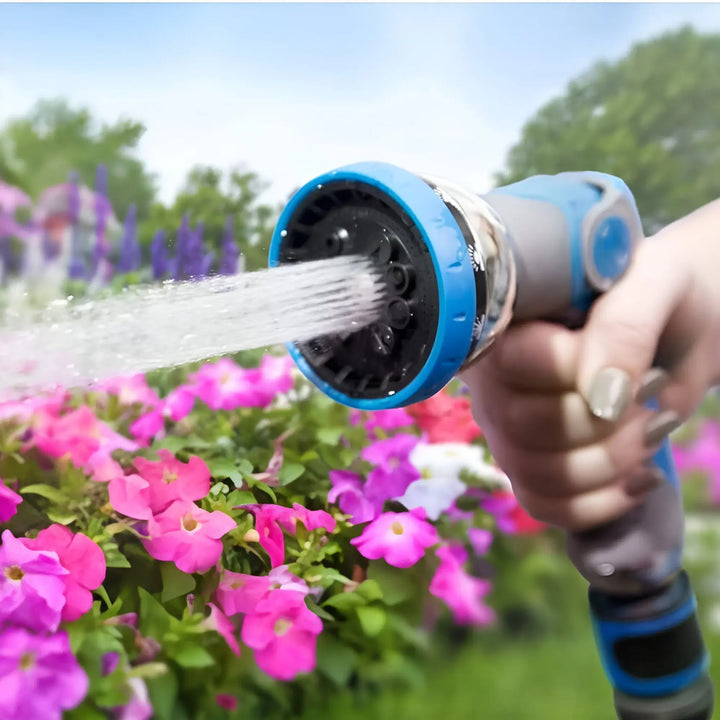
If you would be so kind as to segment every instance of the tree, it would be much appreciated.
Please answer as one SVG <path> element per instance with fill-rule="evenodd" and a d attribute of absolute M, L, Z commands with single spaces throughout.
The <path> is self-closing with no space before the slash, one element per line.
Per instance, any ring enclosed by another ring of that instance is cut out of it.
<path fill-rule="evenodd" d="M 203 237 L 206 247 L 215 253 L 216 260 L 215 267 L 219 261 L 227 218 L 231 218 L 235 241 L 243 255 L 246 270 L 254 270 L 267 267 L 267 257 L 276 209 L 258 203 L 258 198 L 265 186 L 255 173 L 238 169 L 231 169 L 225 178 L 223 171 L 207 166 L 197 166 L 190 171 L 183 187 L 170 207 L 157 203 L 152 207 L 148 220 L 143 223 L 140 232 L 140 240 L 143 247 L 149 247 L 156 230 L 161 229 L 166 232 L 169 242 L 174 244 L 184 216 L 187 215 L 192 227 L 196 227 L 199 222 L 203 223 Z"/>
<path fill-rule="evenodd" d="M 600 62 L 570 83 L 565 94 L 545 105 L 523 128 L 520 141 L 509 151 L 505 170 L 496 175 L 496 183 L 504 185 L 534 174 L 550 174 L 571 170 L 598 170 L 623 177 L 635 195 L 647 233 L 652 233 L 667 223 L 720 196 L 720 34 L 699 34 L 688 26 L 632 47 L 627 55 L 616 63 Z"/>
<path fill-rule="evenodd" d="M 93 187 L 97 164 L 103 164 L 107 166 L 109 193 L 116 215 L 120 218 L 124 218 L 130 206 L 135 204 L 139 220 L 146 217 L 156 196 L 155 177 L 147 171 L 135 155 L 135 149 L 145 130 L 144 124 L 127 119 L 120 119 L 110 125 L 98 123 L 86 108 L 74 109 L 64 100 L 40 100 L 27 116 L 9 121 L 0 131 L 0 177 L 19 186 L 35 199 L 49 186 L 65 182 L 70 171 L 77 171 L 81 183 Z"/>

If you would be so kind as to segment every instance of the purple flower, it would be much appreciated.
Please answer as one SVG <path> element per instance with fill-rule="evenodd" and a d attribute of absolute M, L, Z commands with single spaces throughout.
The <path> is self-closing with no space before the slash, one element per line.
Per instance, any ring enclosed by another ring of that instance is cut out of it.
<path fill-rule="evenodd" d="M 168 254 L 167 245 L 165 241 L 165 233 L 161 228 L 155 234 L 152 240 L 150 250 L 152 269 L 153 275 L 153 279 L 162 279 L 168 273 L 169 267 Z"/>
<path fill-rule="evenodd" d="M 17 511 L 17 507 L 22 501 L 22 497 L 4 484 L 0 478 L 0 522 L 5 522 L 15 515 Z"/>
<path fill-rule="evenodd" d="M 184 260 L 181 270 L 183 278 L 187 279 L 204 277 L 208 272 L 212 263 L 213 259 L 212 253 L 205 253 L 203 238 L 203 233 L 204 227 L 202 222 L 199 222 L 194 232 L 189 232 L 187 241 L 185 245 L 183 258 Z"/>
<path fill-rule="evenodd" d="M 328 495 L 328 502 L 336 503 L 344 513 L 350 516 L 353 524 L 359 524 L 373 520 L 382 511 L 382 504 L 373 503 L 365 496 L 363 479 L 360 475 L 346 470 L 334 470 L 328 473 L 333 486 Z"/>
<path fill-rule="evenodd" d="M 2 543 L 0 547 L 0 626 L 5 620 L 35 631 L 55 631 L 58 627 L 65 602 L 65 583 L 63 577 L 69 573 L 60 563 L 56 552 L 35 551 L 28 548 L 8 530 L 2 532 Z"/>
<path fill-rule="evenodd" d="M 234 240 L 232 216 L 227 215 L 226 222 L 222 239 L 222 255 L 218 269 L 218 273 L 224 275 L 232 275 L 237 273 L 238 269 L 239 250 Z"/>
<path fill-rule="evenodd" d="M 682 474 L 693 471 L 701 471 L 706 475 L 709 482 L 709 488 L 711 499 L 716 503 L 720 503 L 720 424 L 713 421 L 705 421 L 701 428 L 698 436 L 689 447 L 673 446 L 673 452 L 678 472 Z"/>
<path fill-rule="evenodd" d="M 136 208 L 134 204 L 129 208 L 125 221 L 124 234 L 121 243 L 120 256 L 116 270 L 121 273 L 133 272 L 140 268 L 142 261 L 141 249 L 137 240 L 136 221 Z"/>
<path fill-rule="evenodd" d="M 153 714 L 153 709 L 151 705 L 147 688 L 144 682 L 141 678 L 130 678 L 127 682 L 129 693 L 129 699 L 127 704 L 121 707 L 113 709 L 112 720 L 149 720 Z"/>
<path fill-rule="evenodd" d="M 393 437 L 375 442 L 365 447 L 361 454 L 362 458 L 377 466 L 369 473 L 365 488 L 365 495 L 373 503 L 382 505 L 386 500 L 400 497 L 404 494 L 410 484 L 422 476 L 414 465 L 409 460 L 410 453 L 420 440 L 417 436 L 408 434 L 398 434 Z"/>
<path fill-rule="evenodd" d="M 101 659 L 101 675 L 106 676 L 112 674 L 116 669 L 119 663 L 120 657 L 119 653 L 112 651 L 104 654 Z"/>
<path fill-rule="evenodd" d="M 60 720 L 64 711 L 76 707 L 84 698 L 88 689 L 88 679 L 72 653 L 68 637 L 64 631 L 48 637 L 34 635 L 21 628 L 9 628 L 0 635 L 0 716 L 5 720 Z"/>

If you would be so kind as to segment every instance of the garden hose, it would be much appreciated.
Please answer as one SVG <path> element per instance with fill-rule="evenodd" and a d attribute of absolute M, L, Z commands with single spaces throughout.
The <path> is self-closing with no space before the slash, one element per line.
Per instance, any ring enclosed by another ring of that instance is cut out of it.
<path fill-rule="evenodd" d="M 381 318 L 360 330 L 288 345 L 291 355 L 307 378 L 334 400 L 359 409 L 376 410 L 405 406 L 432 396 L 463 368 L 485 351 L 513 320 L 545 319 L 579 327 L 597 295 L 609 289 L 625 271 L 644 233 L 633 196 L 620 178 L 592 172 L 538 176 L 495 190 L 482 197 L 445 181 L 417 175 L 385 163 L 361 163 L 340 168 L 314 179 L 294 194 L 280 216 L 270 247 L 270 266 L 342 255 L 368 255 L 385 274 L 387 293 Z M 667 478 L 641 505 L 616 522 L 582 534 L 568 534 L 568 552 L 573 563 L 589 583 L 590 611 L 602 664 L 613 689 L 619 720 L 710 720 L 714 693 L 708 673 L 709 660 L 698 625 L 695 597 L 681 563 L 684 529 L 681 494 L 668 439 L 651 461 Z"/>

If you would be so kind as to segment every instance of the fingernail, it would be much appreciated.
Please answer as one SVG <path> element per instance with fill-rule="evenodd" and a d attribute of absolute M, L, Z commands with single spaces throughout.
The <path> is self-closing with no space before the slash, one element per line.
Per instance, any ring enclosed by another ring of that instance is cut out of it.
<path fill-rule="evenodd" d="M 588 394 L 588 404 L 591 411 L 596 417 L 610 421 L 617 421 L 627 407 L 631 399 L 631 380 L 627 372 L 617 368 L 605 368 L 596 375 L 593 381 Z"/>
<path fill-rule="evenodd" d="M 670 377 L 668 373 L 661 368 L 651 368 L 643 377 L 641 384 L 636 395 L 636 401 L 641 404 L 646 402 L 651 399 L 656 397 L 670 382 Z"/>
<path fill-rule="evenodd" d="M 656 488 L 660 483 L 664 481 L 664 476 L 660 470 L 656 468 L 651 468 L 646 472 L 628 479 L 625 484 L 625 492 L 630 496 L 635 497 L 646 493 Z"/>
<path fill-rule="evenodd" d="M 652 447 L 660 443 L 664 438 L 681 425 L 681 420 L 677 413 L 673 411 L 664 411 L 656 414 L 649 420 L 645 428 L 644 440 L 646 447 Z"/>

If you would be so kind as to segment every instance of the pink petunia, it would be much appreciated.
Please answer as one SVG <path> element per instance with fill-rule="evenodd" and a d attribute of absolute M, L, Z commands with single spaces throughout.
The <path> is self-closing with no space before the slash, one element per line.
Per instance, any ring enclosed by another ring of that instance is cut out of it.
<path fill-rule="evenodd" d="M 261 600 L 271 589 L 271 579 L 266 576 L 257 576 L 224 570 L 216 591 L 217 602 L 222 610 L 226 615 L 231 616 L 242 613 L 248 613 L 253 612 Z"/>
<path fill-rule="evenodd" d="M 341 510 L 350 517 L 354 524 L 369 522 L 379 515 L 382 510 L 382 504 L 370 501 L 365 494 L 363 477 L 353 472 L 345 470 L 331 470 L 329 476 L 333 487 L 328 494 L 328 502 L 333 503 L 337 502 Z"/>
<path fill-rule="evenodd" d="M 479 528 L 470 528 L 468 531 L 468 536 L 474 551 L 478 556 L 482 556 L 486 555 L 493 541 L 494 537 L 491 531 Z"/>
<path fill-rule="evenodd" d="M 365 423 L 365 427 L 368 432 L 373 432 L 376 428 L 380 428 L 385 431 L 392 431 L 403 427 L 407 427 L 415 424 L 414 418 L 403 408 L 393 408 L 391 409 L 373 411 L 367 414 L 369 417 Z"/>
<path fill-rule="evenodd" d="M 85 465 L 86 472 L 90 475 L 90 479 L 96 482 L 109 482 L 124 475 L 124 470 L 119 464 L 108 455 L 100 453 L 95 453 Z"/>
<path fill-rule="evenodd" d="M 427 548 L 437 543 L 438 537 L 436 529 L 425 520 L 425 512 L 420 508 L 404 513 L 386 512 L 367 525 L 360 536 L 350 541 L 362 555 L 370 560 L 382 558 L 389 564 L 396 567 L 405 568 L 412 566 L 422 558 Z"/>
<path fill-rule="evenodd" d="M 59 720 L 65 711 L 76 707 L 86 696 L 88 689 L 88 679 L 72 652 L 67 633 L 63 631 L 50 636 L 35 635 L 21 628 L 8 628 L 0 633 L 0 717 L 4 720 Z"/>
<path fill-rule="evenodd" d="M 107 425 L 98 419 L 88 406 L 83 405 L 67 414 L 57 417 L 45 411 L 39 413 L 34 417 L 32 443 L 48 456 L 56 458 L 69 457 L 76 467 L 84 468 L 96 454 L 109 455 L 113 450 L 120 449 L 130 452 L 138 449 L 137 443 L 115 432 Z"/>
<path fill-rule="evenodd" d="M 461 546 L 444 546 L 436 549 L 436 555 L 440 558 L 441 562 L 429 586 L 430 593 L 444 601 L 450 609 L 456 622 L 460 624 L 469 624 L 477 626 L 485 626 L 491 624 L 495 618 L 494 611 L 483 603 L 483 598 L 490 592 L 490 582 L 470 576 L 462 567 L 467 559 L 467 554 Z"/>
<path fill-rule="evenodd" d="M 17 507 L 22 501 L 22 497 L 11 489 L 9 488 L 0 480 L 0 523 L 5 522 L 15 515 L 17 511 Z"/>
<path fill-rule="evenodd" d="M 315 668 L 317 636 L 322 632 L 323 626 L 319 617 L 309 610 L 301 593 L 288 590 L 274 590 L 265 597 L 262 603 L 255 611 L 244 618 L 241 635 L 243 642 L 255 651 L 254 655 L 259 668 L 272 677 L 281 680 L 291 680 L 300 673 L 310 672 Z"/>
<path fill-rule="evenodd" d="M 216 704 L 223 709 L 230 711 L 234 711 L 238 705 L 238 701 L 236 697 L 232 695 L 225 693 L 218 693 L 215 697 Z"/>
<path fill-rule="evenodd" d="M 74 534 L 64 525 L 54 524 L 40 532 L 35 539 L 22 539 L 23 544 L 32 550 L 55 552 L 61 565 L 69 574 L 63 577 L 65 585 L 64 593 L 65 604 L 62 610 L 62 621 L 75 621 L 91 609 L 93 601 L 92 590 L 98 589 L 104 580 L 106 572 L 106 561 L 103 551 L 93 540 L 81 533 Z"/>
<path fill-rule="evenodd" d="M 159 403 L 159 398 L 153 389 L 148 386 L 146 378 L 144 374 L 137 374 L 129 376 L 120 376 L 103 380 L 94 385 L 94 389 L 114 395 L 118 398 L 119 403 L 124 406 L 128 406 L 136 404 L 152 407 Z"/>
<path fill-rule="evenodd" d="M 155 407 L 147 412 L 139 416 L 130 426 L 129 430 L 133 437 L 139 442 L 146 445 L 155 437 L 163 437 L 165 428 L 163 412 L 161 408 Z"/>
<path fill-rule="evenodd" d="M 216 631 L 225 641 L 236 656 L 240 656 L 241 652 L 238 642 L 234 635 L 234 628 L 231 622 L 221 610 L 214 603 L 207 603 L 210 610 L 210 615 L 206 620 L 206 625 Z"/>
<path fill-rule="evenodd" d="M 2 543 L 0 547 L 0 627 L 5 621 L 38 632 L 54 632 L 58 627 L 65 602 L 65 587 L 64 576 L 68 575 L 68 571 L 61 565 L 55 552 L 36 551 L 26 547 L 20 539 L 15 538 L 9 530 L 2 532 Z"/>
<path fill-rule="evenodd" d="M 172 390 L 163 401 L 163 415 L 170 418 L 173 422 L 178 422 L 185 418 L 192 410 L 195 402 L 195 394 L 192 389 L 186 386 L 181 386 Z"/>
<path fill-rule="evenodd" d="M 129 695 L 128 700 L 125 705 L 113 709 L 113 720 L 150 720 L 153 716 L 153 709 L 147 687 L 143 679 L 136 677 L 132 677 L 127 680 L 127 690 Z"/>
<path fill-rule="evenodd" d="M 219 559 L 223 549 L 222 537 L 237 527 L 236 522 L 228 515 L 220 511 L 208 512 L 188 500 L 176 500 L 166 510 L 148 520 L 149 539 L 143 540 L 143 544 L 150 555 L 158 560 L 173 561 L 180 570 L 187 573 L 203 573 L 210 569 Z"/>
<path fill-rule="evenodd" d="M 709 490 L 711 498 L 715 503 L 720 503 L 720 423 L 708 420 L 703 423 L 697 438 L 688 446 L 673 445 L 673 453 L 678 472 L 682 474 L 693 471 L 700 471 L 705 474 L 709 482 Z"/>
<path fill-rule="evenodd" d="M 161 460 L 156 462 L 139 457 L 133 461 L 139 474 L 121 475 L 110 482 L 109 491 L 111 505 L 118 512 L 136 519 L 149 519 L 151 515 L 162 512 L 175 500 L 185 500 L 192 501 L 202 499 L 208 494 L 210 487 L 210 472 L 204 461 L 198 457 L 192 455 L 187 464 L 177 460 L 169 450 L 161 449 L 158 453 Z"/>
<path fill-rule="evenodd" d="M 254 513 L 256 526 L 259 536 L 259 542 L 269 555 L 272 568 L 283 564 L 285 555 L 285 544 L 283 528 L 290 533 L 295 533 L 297 521 L 302 522 L 308 531 L 312 531 L 319 528 L 323 528 L 328 532 L 334 532 L 336 525 L 335 519 L 325 511 L 319 510 L 309 510 L 296 502 L 292 508 L 272 504 L 252 505 L 245 506 Z"/>
<path fill-rule="evenodd" d="M 398 498 L 404 494 L 410 484 L 422 477 L 419 471 L 410 460 L 410 454 L 420 440 L 417 436 L 408 434 L 398 434 L 390 438 L 369 444 L 361 451 L 361 457 L 376 466 L 368 475 L 364 490 L 365 495 L 372 504 L 381 507 L 386 500 Z"/>

